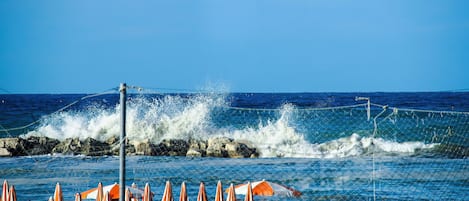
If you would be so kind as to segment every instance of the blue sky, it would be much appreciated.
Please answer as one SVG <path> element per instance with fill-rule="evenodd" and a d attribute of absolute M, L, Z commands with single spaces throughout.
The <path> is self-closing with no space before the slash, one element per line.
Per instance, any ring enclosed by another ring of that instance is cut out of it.
<path fill-rule="evenodd" d="M 39 1 L 2 0 L 0 6 L 0 92 L 23 93 L 80 93 L 98 92 L 117 86 L 123 81 L 131 85 L 160 88 L 195 89 L 223 86 L 234 92 L 342 92 L 395 91 L 431 91 L 469 89 L 469 1 L 414 0 L 366 1 L 329 0 L 203 1 Z"/>

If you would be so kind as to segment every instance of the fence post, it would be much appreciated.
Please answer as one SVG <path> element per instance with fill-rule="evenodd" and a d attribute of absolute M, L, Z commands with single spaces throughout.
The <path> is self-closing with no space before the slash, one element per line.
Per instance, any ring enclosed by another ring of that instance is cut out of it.
<path fill-rule="evenodd" d="M 125 130 L 126 126 L 126 84 L 121 82 L 119 91 L 120 91 L 121 116 L 121 125 L 120 146 L 120 161 L 119 184 L 120 186 L 119 201 L 124 201 L 125 189 L 125 160 L 126 152 L 125 154 L 126 136 Z"/>

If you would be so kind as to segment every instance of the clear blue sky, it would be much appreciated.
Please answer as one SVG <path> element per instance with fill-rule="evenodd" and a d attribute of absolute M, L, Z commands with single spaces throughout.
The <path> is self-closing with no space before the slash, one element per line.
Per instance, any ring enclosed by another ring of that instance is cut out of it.
<path fill-rule="evenodd" d="M 191 89 L 198 89 L 207 85 L 222 85 L 234 92 L 275 92 L 430 91 L 464 89 L 469 88 L 469 1 L 437 0 L 393 0 L 385 1 L 367 0 L 363 1 L 339 0 L 301 0 L 181 1 L 39 1 L 1 0 L 0 5 L 0 93 L 7 91 L 14 93 L 65 93 L 98 92 L 117 86 L 122 82 L 137 86 Z"/>

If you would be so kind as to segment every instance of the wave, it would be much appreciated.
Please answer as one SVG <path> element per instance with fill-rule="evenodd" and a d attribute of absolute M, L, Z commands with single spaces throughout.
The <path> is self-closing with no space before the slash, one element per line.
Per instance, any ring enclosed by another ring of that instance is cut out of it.
<path fill-rule="evenodd" d="M 295 107 L 290 104 L 286 104 L 277 110 L 278 115 L 274 116 L 262 114 L 250 119 L 244 119 L 240 126 L 232 126 L 233 121 L 239 122 L 239 118 L 235 118 L 232 113 L 213 115 L 214 109 L 229 106 L 225 96 L 210 94 L 208 95 L 195 95 L 187 97 L 173 95 L 169 95 L 159 98 L 138 97 L 130 99 L 127 106 L 127 136 L 130 141 L 147 141 L 158 143 L 165 139 L 197 139 L 206 140 L 213 137 L 224 136 L 249 143 L 258 149 L 261 154 L 260 157 L 299 157 L 322 158 L 335 158 L 368 155 L 372 152 L 386 154 L 414 154 L 420 151 L 434 148 L 438 144 L 426 144 L 422 142 L 395 142 L 379 138 L 364 137 L 352 132 L 350 136 L 340 137 L 321 143 L 314 143 L 307 140 L 304 134 L 298 131 L 295 126 Z M 120 106 L 116 105 L 112 108 L 93 104 L 79 110 L 68 111 L 43 117 L 42 122 L 36 129 L 22 136 L 45 136 L 61 140 L 69 138 L 79 138 L 83 140 L 90 137 L 101 141 L 120 136 Z M 220 119 L 224 119 L 222 124 Z"/>

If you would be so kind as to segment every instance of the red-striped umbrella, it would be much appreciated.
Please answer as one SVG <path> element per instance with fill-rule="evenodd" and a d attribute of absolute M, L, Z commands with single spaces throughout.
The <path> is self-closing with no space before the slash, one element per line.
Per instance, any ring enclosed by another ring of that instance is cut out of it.
<path fill-rule="evenodd" d="M 106 191 L 106 193 L 104 193 L 104 196 L 103 201 L 112 201 L 112 199 L 109 192 L 110 191 Z"/>
<path fill-rule="evenodd" d="M 167 181 L 166 184 L 162 199 L 162 201 L 173 201 L 172 188 L 170 181 Z"/>
<path fill-rule="evenodd" d="M 223 190 L 221 181 L 218 181 L 216 190 L 215 201 L 221 201 L 225 200 L 223 198 Z"/>
<path fill-rule="evenodd" d="M 187 192 L 185 182 L 182 182 L 181 187 L 180 196 L 179 201 L 188 201 Z"/>
<path fill-rule="evenodd" d="M 9 192 L 9 201 L 17 201 L 16 193 L 14 185 L 11 185 Z"/>
<path fill-rule="evenodd" d="M 149 183 L 146 183 L 144 190 L 144 192 L 142 198 L 143 201 L 152 201 L 153 199 L 152 192 L 151 194 L 151 189 Z"/>
<path fill-rule="evenodd" d="M 59 183 L 57 183 L 55 189 L 54 196 L 53 200 L 54 198 L 54 201 L 63 201 L 63 193 L 61 187 Z"/>
<path fill-rule="evenodd" d="M 119 199 L 120 193 L 120 185 L 116 183 L 113 184 L 104 186 L 103 187 L 101 183 L 102 194 L 101 199 L 104 197 L 104 192 L 109 191 L 109 192 L 111 199 L 116 200 L 114 199 Z M 99 192 L 99 188 L 93 188 L 88 190 L 81 193 L 82 200 L 83 199 L 96 199 L 100 196 L 98 196 Z M 129 188 L 131 195 L 130 193 L 131 198 L 141 198 L 143 193 L 143 189 L 141 189 L 125 186 Z"/>
<path fill-rule="evenodd" d="M 197 199 L 197 201 L 207 201 L 207 197 L 205 189 L 205 186 L 203 182 L 200 183 L 199 191 Z"/>
<path fill-rule="evenodd" d="M 76 193 L 75 196 L 75 201 L 82 201 L 80 193 Z"/>
<path fill-rule="evenodd" d="M 4 180 L 3 184 L 2 193 L 2 201 L 9 201 L 9 188 L 7 180 Z"/>
<path fill-rule="evenodd" d="M 228 190 L 227 200 L 225 201 L 236 201 L 235 189 L 234 188 L 233 184 L 231 184 Z"/>
<path fill-rule="evenodd" d="M 131 201 L 131 193 L 129 188 L 126 188 L 124 197 L 124 201 Z"/>
<path fill-rule="evenodd" d="M 252 201 L 254 200 L 253 197 L 252 187 L 249 181 L 247 185 L 247 190 L 244 201 Z"/>

